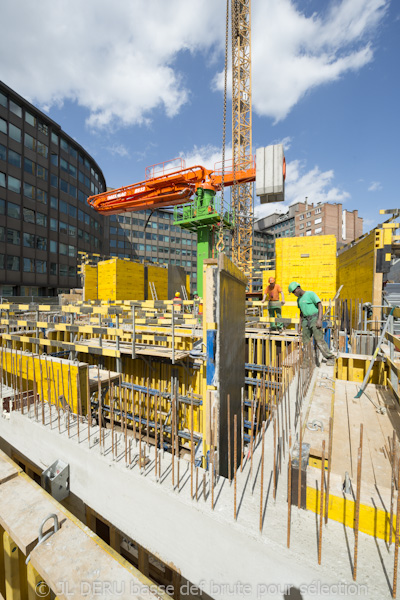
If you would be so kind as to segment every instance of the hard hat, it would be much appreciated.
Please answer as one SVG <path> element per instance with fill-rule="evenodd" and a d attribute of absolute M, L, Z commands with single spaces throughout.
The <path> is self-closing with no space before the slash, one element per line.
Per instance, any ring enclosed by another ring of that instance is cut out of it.
<path fill-rule="evenodd" d="M 275 283 L 275 278 L 274 277 L 270 277 L 269 279 L 269 283 Z"/>
<path fill-rule="evenodd" d="M 180 297 L 180 293 L 178 292 L 176 292 L 175 295 L 176 297 Z"/>
<path fill-rule="evenodd" d="M 194 292 L 194 295 L 198 295 L 198 293 L 196 289 Z"/>
<path fill-rule="evenodd" d="M 300 288 L 300 284 L 296 282 L 291 282 L 288 289 L 289 289 L 289 293 L 291 293 L 295 291 L 299 286 Z"/>

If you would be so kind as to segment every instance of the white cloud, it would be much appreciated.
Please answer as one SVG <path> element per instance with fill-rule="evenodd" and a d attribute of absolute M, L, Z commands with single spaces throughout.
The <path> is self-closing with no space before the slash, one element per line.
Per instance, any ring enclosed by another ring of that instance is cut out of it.
<path fill-rule="evenodd" d="M 375 192 L 373 191 L 378 191 L 382 190 L 382 186 L 380 182 L 376 181 L 373 181 L 368 188 L 368 191 Z"/>
<path fill-rule="evenodd" d="M 284 204 L 269 204 L 257 205 L 254 210 L 256 218 L 260 218 L 272 214 L 280 206 L 282 211 L 287 210 L 287 206 L 299 202 L 303 202 L 307 196 L 309 203 L 328 202 L 344 202 L 350 198 L 350 194 L 346 191 L 334 185 L 334 170 L 322 171 L 317 166 L 307 171 L 305 162 L 298 160 L 293 160 L 287 164 L 287 175 L 285 189 L 285 195 L 286 199 Z"/>
<path fill-rule="evenodd" d="M 129 152 L 125 145 L 121 144 L 115 144 L 106 149 L 113 155 L 116 155 L 122 157 L 129 157 Z"/>
<path fill-rule="evenodd" d="M 69 100 L 88 109 L 88 126 L 99 128 L 148 123 L 155 109 L 162 109 L 168 117 L 174 117 L 189 100 L 191 93 L 189 75 L 179 70 L 179 52 L 206 52 L 211 65 L 217 53 L 221 57 L 224 45 L 225 3 L 212 0 L 149 0 L 145 2 L 138 0 L 66 0 L 33 2 L 28 0 L 6 0 L 1 3 L 2 33 L 0 40 L 0 78 L 21 94 L 46 109 Z M 252 61 L 253 107 L 260 114 L 281 120 L 306 93 L 319 85 L 333 81 L 350 71 L 356 71 L 373 59 L 373 35 L 389 4 L 389 0 L 341 0 L 308 17 L 299 10 L 294 0 L 252 0 Z"/>
<path fill-rule="evenodd" d="M 289 150 L 291 147 L 293 140 L 294 139 L 290 136 L 287 136 L 282 139 L 276 140 L 271 143 L 274 144 L 282 144 L 285 152 L 289 151 Z"/>
<path fill-rule="evenodd" d="M 29 97 L 42 107 L 60 106 L 67 99 L 89 109 L 88 124 L 97 129 L 105 126 L 147 123 L 154 108 L 162 108 L 169 117 L 176 115 L 189 98 L 190 92 L 182 75 L 174 65 L 178 53 L 185 50 L 192 52 L 207 50 L 221 40 L 221 23 L 224 23 L 224 8 L 211 0 L 193 0 L 189 3 L 182 0 L 149 0 L 145 3 L 140 0 L 84 0 L 42 0 L 38 3 L 27 0 L 2 1 L 2 34 L 0 38 L 0 67 L 1 79 L 25 97 Z"/>
<path fill-rule="evenodd" d="M 384 16 L 389 5 L 389 0 L 345 0 L 329 3 L 329 8 L 323 14 L 326 3 L 322 3 L 321 13 L 315 13 L 308 17 L 300 11 L 293 0 L 259 0 L 253 3 L 252 28 L 252 64 L 253 108 L 259 115 L 272 117 L 277 122 L 285 118 L 296 103 L 303 98 L 305 94 L 318 86 L 334 81 L 350 71 L 357 71 L 371 61 L 373 57 L 372 41 L 374 32 Z M 219 73 L 215 79 L 215 86 L 222 89 L 223 83 L 223 74 Z"/>
<path fill-rule="evenodd" d="M 199 147 L 195 145 L 192 149 L 186 152 L 181 152 L 180 155 L 185 161 L 187 167 L 200 165 L 212 170 L 215 167 L 220 170 L 222 166 L 222 148 L 211 144 Z M 230 144 L 226 146 L 225 153 L 225 164 L 227 170 L 231 168 L 232 148 Z"/>

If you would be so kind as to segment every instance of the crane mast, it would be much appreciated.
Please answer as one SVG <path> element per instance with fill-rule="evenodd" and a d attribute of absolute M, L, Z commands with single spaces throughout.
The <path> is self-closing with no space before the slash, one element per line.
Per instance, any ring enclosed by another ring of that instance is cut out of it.
<path fill-rule="evenodd" d="M 234 171 L 251 168 L 252 160 L 252 101 L 251 78 L 251 0 L 231 0 L 232 50 L 232 143 Z M 235 263 L 243 272 L 249 276 L 251 289 L 251 278 L 253 263 L 253 184 L 248 182 L 238 185 L 234 185 L 232 189 L 232 204 L 235 214 L 235 224 L 233 234 L 232 255 Z"/>

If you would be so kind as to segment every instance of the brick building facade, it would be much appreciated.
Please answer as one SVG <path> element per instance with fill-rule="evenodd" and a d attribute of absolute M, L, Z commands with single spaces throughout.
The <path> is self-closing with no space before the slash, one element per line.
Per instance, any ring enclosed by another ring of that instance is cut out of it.
<path fill-rule="evenodd" d="M 362 235 L 363 231 L 363 219 L 359 217 L 357 210 L 352 211 L 342 210 L 342 204 L 319 203 L 315 206 L 311 203 L 302 204 L 302 208 L 295 214 L 295 235 L 300 237 L 312 235 L 335 235 L 338 245 L 346 244 Z"/>

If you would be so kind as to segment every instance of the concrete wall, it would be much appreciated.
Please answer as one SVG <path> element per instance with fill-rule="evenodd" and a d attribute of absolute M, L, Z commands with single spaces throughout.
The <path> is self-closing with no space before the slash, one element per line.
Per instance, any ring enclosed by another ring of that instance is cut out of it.
<path fill-rule="evenodd" d="M 241 448 L 241 390 L 244 386 L 245 376 L 245 298 L 246 280 L 241 272 L 229 261 L 225 255 L 221 254 L 218 261 L 218 272 L 217 320 L 218 328 L 217 363 L 217 372 L 219 392 L 219 409 L 221 414 L 218 443 L 220 475 L 229 476 L 228 447 L 228 432 L 230 428 L 231 478 L 234 471 L 234 415 L 237 415 L 237 432 L 238 448 Z M 230 398 L 230 427 L 228 430 L 228 394 Z"/>

